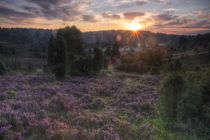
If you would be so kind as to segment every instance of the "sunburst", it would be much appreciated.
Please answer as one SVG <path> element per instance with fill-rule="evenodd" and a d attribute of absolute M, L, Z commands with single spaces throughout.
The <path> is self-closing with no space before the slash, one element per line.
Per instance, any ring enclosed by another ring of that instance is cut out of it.
<path fill-rule="evenodd" d="M 143 27 L 144 26 L 137 22 L 130 22 L 132 23 L 127 23 L 127 28 L 130 30 L 135 32 L 142 29 Z"/>

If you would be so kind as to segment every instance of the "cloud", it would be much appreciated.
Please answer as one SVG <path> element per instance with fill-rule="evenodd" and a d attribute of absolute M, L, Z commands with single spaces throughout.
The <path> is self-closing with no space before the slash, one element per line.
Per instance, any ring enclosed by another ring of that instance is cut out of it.
<path fill-rule="evenodd" d="M 125 18 L 125 19 L 132 20 L 137 17 L 141 17 L 145 15 L 143 12 L 127 12 L 123 14 Z"/>
<path fill-rule="evenodd" d="M 148 1 L 142 0 L 138 0 L 134 2 L 138 5 L 144 5 L 148 3 Z"/>
<path fill-rule="evenodd" d="M 117 14 L 115 14 L 103 13 L 102 16 L 103 18 L 112 19 L 121 19 L 121 16 Z"/>
<path fill-rule="evenodd" d="M 155 17 L 157 20 L 165 21 L 168 21 L 176 19 L 178 16 L 177 15 L 169 14 L 160 14 Z"/>
<path fill-rule="evenodd" d="M 152 2 L 163 3 L 168 2 L 168 0 L 151 0 Z"/>
<path fill-rule="evenodd" d="M 83 14 L 84 11 L 88 8 L 92 1 L 88 0 L 80 0 L 76 1 L 70 0 L 22 0 L 20 4 L 22 5 L 18 4 L 19 0 L 13 0 L 13 2 L 4 0 L 0 2 L 1 10 L 0 8 L 1 14 L 1 15 L 5 17 L 6 19 L 6 16 L 9 17 L 13 16 L 19 18 L 38 18 L 53 19 L 57 19 L 65 21 L 70 21 L 74 20 L 79 17 L 79 15 Z M 6 3 L 7 7 L 4 6 Z"/>
<path fill-rule="evenodd" d="M 95 23 L 97 30 L 110 29 L 122 29 L 122 22 L 128 22 L 128 20 L 133 20 L 135 19 L 145 26 L 148 30 L 155 28 L 159 30 L 169 29 L 173 30 L 180 29 L 188 31 L 191 29 L 201 28 L 204 29 L 209 29 L 210 23 L 210 5 L 209 7 L 210 0 L 185 0 L 187 1 L 178 0 L 109 0 L 104 1 L 98 0 L 0 0 L 0 25 L 6 27 L 16 27 L 14 26 L 23 27 L 41 27 L 48 28 L 52 27 L 55 28 L 65 26 L 71 24 L 75 24 L 82 28 L 86 28 L 91 29 L 85 25 L 89 22 L 90 23 L 97 22 Z M 96 21 L 102 18 L 101 23 Z M 154 12 L 156 9 L 160 13 Z M 90 28 L 95 30 L 95 26 Z"/>
<path fill-rule="evenodd" d="M 83 21 L 88 22 L 96 22 L 97 20 L 96 21 L 95 16 L 91 15 L 83 15 L 82 18 Z"/>
<path fill-rule="evenodd" d="M 6 7 L 2 7 L 4 6 L 0 5 L 0 16 L 2 19 L 3 17 L 5 21 L 9 21 L 14 23 L 17 22 L 23 21 L 23 20 L 36 17 L 34 14 L 26 12 L 16 10 L 12 8 Z"/>
<path fill-rule="evenodd" d="M 198 29 L 206 30 L 210 30 L 210 11 L 196 11 L 187 13 L 183 14 L 177 15 L 170 13 L 172 14 L 167 13 L 159 14 L 154 17 L 155 23 L 151 28 L 156 29 L 162 30 L 167 29 L 176 30 L 174 29 L 185 31 L 187 32 L 191 30 L 189 29 L 196 30 L 200 30 Z"/>
<path fill-rule="evenodd" d="M 116 0 L 108 0 L 108 1 L 112 6 L 122 8 L 127 8 L 135 6 L 142 6 L 147 4 L 148 2 L 148 0 L 120 0 L 122 1 Z"/>

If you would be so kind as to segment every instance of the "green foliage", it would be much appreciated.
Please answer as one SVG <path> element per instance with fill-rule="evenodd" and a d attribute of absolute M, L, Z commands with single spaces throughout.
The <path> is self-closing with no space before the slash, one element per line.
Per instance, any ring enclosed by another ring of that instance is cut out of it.
<path fill-rule="evenodd" d="M 100 71 L 104 66 L 104 57 L 101 49 L 97 48 L 95 48 L 93 54 L 94 55 L 83 54 L 85 55 L 81 57 L 81 58 L 76 61 L 75 62 L 72 66 L 72 75 L 93 75 L 99 73 Z"/>
<path fill-rule="evenodd" d="M 55 75 L 57 79 L 63 79 L 65 78 L 66 68 L 66 61 L 65 42 L 62 36 L 58 30 L 57 36 L 56 34 L 56 38 L 53 36 L 51 36 L 48 50 L 48 63 L 51 70 Z"/>
<path fill-rule="evenodd" d="M 179 45 L 182 49 L 184 52 L 186 49 L 187 40 L 185 36 L 181 36 L 179 41 Z"/>
<path fill-rule="evenodd" d="M 65 75 L 65 74 L 76 75 L 88 75 L 97 73 L 102 69 L 103 59 L 103 55 L 102 51 L 98 48 L 94 49 L 94 53 L 93 56 L 89 54 L 85 53 L 85 49 L 83 46 L 82 34 L 79 29 L 78 29 L 74 26 L 70 27 L 67 27 L 63 29 L 58 30 L 56 36 L 51 36 L 48 51 L 48 64 L 51 70 L 55 75 L 58 79 L 64 79 Z"/>
<path fill-rule="evenodd" d="M 169 62 L 169 64 L 167 64 L 167 70 L 170 72 L 177 72 L 182 70 L 182 63 L 180 59 L 176 59 L 176 60 Z"/>
<path fill-rule="evenodd" d="M 6 73 L 6 69 L 3 63 L 1 61 L 0 64 L 0 75 L 2 75 Z"/>
<path fill-rule="evenodd" d="M 210 87 L 210 72 L 204 73 L 205 74 L 198 73 L 197 72 L 198 76 L 193 76 L 197 79 L 193 81 L 192 77 L 189 78 L 186 74 L 185 79 L 177 72 L 172 72 L 174 73 L 168 75 L 162 86 L 161 90 L 160 103 L 160 110 L 162 119 L 167 123 L 165 125 L 166 129 L 169 128 L 177 129 L 175 126 L 181 123 L 185 126 L 184 127 L 180 129 L 184 129 L 187 132 L 192 133 L 196 132 L 196 136 L 197 135 L 202 138 L 210 138 L 210 136 L 209 132 L 210 128 L 208 124 L 210 124 Z"/>
<path fill-rule="evenodd" d="M 168 121 L 173 122 L 177 120 L 177 113 L 178 106 L 181 100 L 181 96 L 182 96 L 185 90 L 186 86 L 186 84 L 184 78 L 178 73 L 170 73 L 165 80 L 161 89 L 160 106 L 161 111 L 161 115 L 163 118 L 164 119 Z"/>
<path fill-rule="evenodd" d="M 95 98 L 91 104 L 90 105 L 91 110 L 92 109 L 99 110 L 104 108 L 105 106 L 105 104 L 102 99 L 98 98 L 96 100 Z"/>
<path fill-rule="evenodd" d="M 111 53 L 111 61 L 113 64 L 117 63 L 118 59 L 119 60 L 121 53 L 120 55 L 119 46 L 119 42 L 117 41 L 116 40 L 112 48 Z"/>
<path fill-rule="evenodd" d="M 209 139 L 210 137 L 210 126 L 206 124 L 210 124 L 210 71 L 208 71 L 204 76 L 204 78 L 202 80 L 201 85 L 202 101 L 200 113 L 200 117 L 204 125 L 205 127 L 206 125 L 206 134 L 207 132 L 206 136 L 207 134 Z"/>
<path fill-rule="evenodd" d="M 157 48 L 153 48 L 151 49 L 145 49 L 137 53 L 133 53 L 125 54 L 121 56 L 121 62 L 117 67 L 118 70 L 120 70 L 128 72 L 147 73 L 149 72 L 152 73 L 156 73 L 160 70 L 163 63 L 163 59 L 166 53 L 165 49 Z"/>
<path fill-rule="evenodd" d="M 95 72 L 99 72 L 104 66 L 104 58 L 102 50 L 98 48 L 96 48 L 94 49 L 94 53 L 93 64 L 94 68 L 93 68 Z"/>
<path fill-rule="evenodd" d="M 71 74 L 74 75 L 89 75 L 94 74 L 93 67 L 93 62 L 91 57 L 89 56 L 84 56 L 82 57 L 76 61 L 75 62 L 72 66 Z"/>
<path fill-rule="evenodd" d="M 67 27 L 59 30 L 61 35 L 61 37 L 62 35 L 65 42 L 66 48 L 66 72 L 69 74 L 74 75 L 74 71 L 76 71 L 72 66 L 75 65 L 76 62 L 81 61 L 78 59 L 81 59 L 85 55 L 84 51 L 84 47 L 83 42 L 82 35 L 81 31 L 74 26 L 71 27 Z M 76 70 L 78 71 L 80 70 Z"/>
<path fill-rule="evenodd" d="M 198 119 L 197 116 L 198 118 L 201 102 L 202 102 L 201 97 L 200 91 L 199 90 L 197 86 L 195 85 L 190 84 L 185 92 L 181 98 L 180 104 L 178 106 L 178 111 L 179 115 L 178 113 L 179 120 L 184 121 L 182 122 L 187 122 L 188 119 L 193 120 Z"/>

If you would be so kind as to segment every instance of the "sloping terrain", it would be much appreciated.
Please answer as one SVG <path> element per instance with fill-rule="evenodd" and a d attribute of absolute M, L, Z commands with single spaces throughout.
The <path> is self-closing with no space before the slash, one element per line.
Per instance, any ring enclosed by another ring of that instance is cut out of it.
<path fill-rule="evenodd" d="M 116 73 L 104 76 L 94 77 L 70 77 L 62 82 L 55 81 L 53 77 L 41 75 L 8 75 L 0 77 L 0 139 L 16 139 L 20 140 L 25 139 L 36 140 L 34 139 L 45 140 L 49 139 L 74 140 L 122 140 L 153 139 L 154 134 L 152 126 L 151 126 L 144 121 L 145 118 L 154 116 L 156 115 L 155 108 L 158 97 L 157 88 L 163 76 L 159 76 L 127 74 Z"/>

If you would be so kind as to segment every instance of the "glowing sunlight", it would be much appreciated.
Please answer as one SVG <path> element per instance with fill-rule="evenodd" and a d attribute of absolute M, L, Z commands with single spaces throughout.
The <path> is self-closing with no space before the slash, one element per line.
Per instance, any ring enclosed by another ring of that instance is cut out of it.
<path fill-rule="evenodd" d="M 126 25 L 129 30 L 136 31 L 141 30 L 143 27 L 143 25 L 137 22 L 130 22 L 132 23 L 127 23 Z"/>

